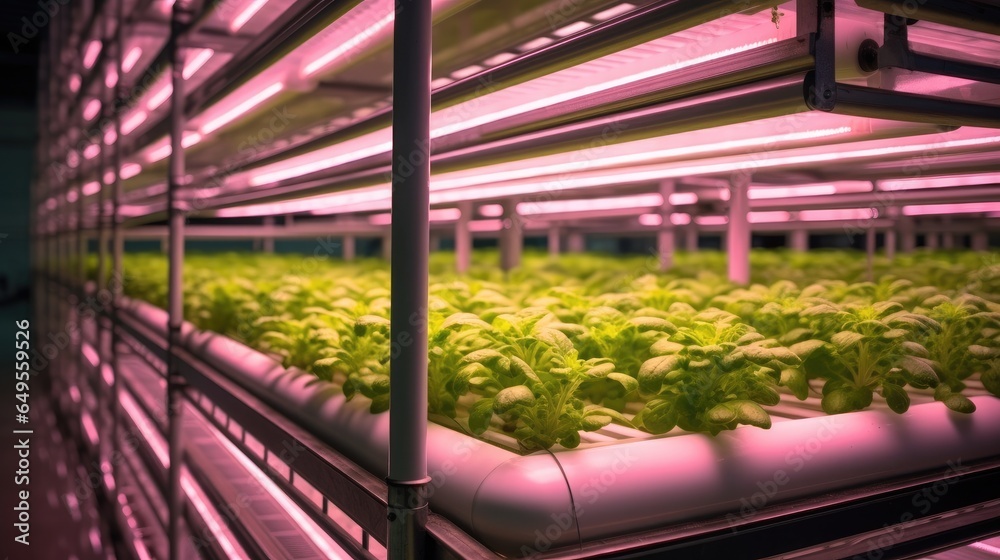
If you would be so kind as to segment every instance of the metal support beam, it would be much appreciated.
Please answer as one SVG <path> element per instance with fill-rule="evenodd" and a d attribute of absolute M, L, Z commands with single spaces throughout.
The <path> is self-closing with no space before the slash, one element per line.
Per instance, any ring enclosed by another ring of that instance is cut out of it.
<path fill-rule="evenodd" d="M 874 227 L 870 226 L 865 231 L 866 256 L 867 278 L 869 282 L 874 282 L 874 256 L 876 248 L 876 231 Z"/>
<path fill-rule="evenodd" d="M 584 233 L 577 231 L 572 231 L 568 234 L 567 243 L 567 250 L 571 253 L 583 253 L 586 249 L 586 239 Z"/>
<path fill-rule="evenodd" d="M 896 229 L 891 228 L 884 231 L 884 247 L 886 258 L 890 261 L 894 260 L 898 242 Z"/>
<path fill-rule="evenodd" d="M 690 253 L 698 252 L 699 234 L 698 226 L 693 221 L 686 227 L 685 244 L 685 250 Z"/>
<path fill-rule="evenodd" d="M 275 249 L 275 238 L 271 236 L 267 236 L 261 239 L 261 250 L 265 253 L 274 253 Z M 264 227 L 273 227 L 275 222 L 274 216 L 266 216 L 263 221 Z"/>
<path fill-rule="evenodd" d="M 356 257 L 356 238 L 352 235 L 346 235 L 342 237 L 342 256 L 345 261 L 353 261 Z"/>
<path fill-rule="evenodd" d="M 425 487 L 428 481 L 426 458 L 427 421 L 427 327 L 429 231 L 429 177 L 431 42 L 431 0 L 396 0 L 393 57 L 392 199 L 391 252 L 391 340 L 400 342 L 398 354 L 390 360 L 390 404 L 388 486 L 388 559 L 411 560 L 423 557 L 427 511 Z"/>
<path fill-rule="evenodd" d="M 808 251 L 809 239 L 809 234 L 808 230 L 802 229 L 794 229 L 788 234 L 789 238 L 789 245 L 792 250 L 799 252 L 804 252 Z"/>
<path fill-rule="evenodd" d="M 978 231 L 971 234 L 971 249 L 975 251 L 985 251 L 989 250 L 989 234 L 984 231 Z"/>
<path fill-rule="evenodd" d="M 182 435 L 184 378 L 180 371 L 174 352 L 180 341 L 180 332 L 183 321 L 183 274 L 185 213 L 180 197 L 185 170 L 185 152 L 182 145 L 185 124 L 185 82 L 182 71 L 185 64 L 185 52 L 180 43 L 181 38 L 195 17 L 190 1 L 178 0 L 173 4 L 169 49 L 171 61 L 170 134 L 171 151 L 168 169 L 168 222 L 169 232 L 168 249 L 168 326 L 167 393 L 169 468 L 167 504 L 168 508 L 168 536 L 170 560 L 179 560 L 181 556 L 184 501 L 181 480 L 184 453 Z"/>
<path fill-rule="evenodd" d="M 472 218 L 473 210 L 473 206 L 471 202 L 464 202 L 459 205 L 460 215 L 455 225 L 455 238 L 456 272 L 460 274 L 465 274 L 468 270 L 471 262 L 472 242 L 472 238 L 469 225 Z"/>
<path fill-rule="evenodd" d="M 392 238 L 391 231 L 387 231 L 381 238 L 382 241 L 381 246 L 381 250 L 382 258 L 386 260 L 391 262 L 392 258 Z"/>
<path fill-rule="evenodd" d="M 556 257 L 560 254 L 561 246 L 560 248 L 561 240 L 561 231 L 560 227 L 556 225 L 553 225 L 549 227 L 547 235 L 547 244 L 550 257 Z"/>
<path fill-rule="evenodd" d="M 666 271 L 673 267 L 673 254 L 675 250 L 675 237 L 674 226 L 671 220 L 671 215 L 673 211 L 673 206 L 670 201 L 670 197 L 675 191 L 675 179 L 667 179 L 660 182 L 659 187 L 659 191 L 662 197 L 662 203 L 659 212 L 662 219 L 658 232 L 657 239 L 657 248 L 659 259 L 659 267 L 661 271 Z"/>
<path fill-rule="evenodd" d="M 729 209 L 729 219 L 726 238 L 726 249 L 728 253 L 728 273 L 730 281 L 737 284 L 748 284 L 750 279 L 750 271 L 749 254 L 751 242 L 751 231 L 748 219 L 749 207 L 748 193 L 750 182 L 750 175 L 745 173 L 735 173 L 731 178 Z"/>
<path fill-rule="evenodd" d="M 502 201 L 503 213 L 503 228 L 500 233 L 500 266 L 503 271 L 508 271 L 520 265 L 521 256 L 523 245 L 523 225 L 521 217 L 517 215 L 517 202 L 514 198 Z"/>
<path fill-rule="evenodd" d="M 110 289 L 111 293 L 111 352 L 110 359 L 112 375 L 111 398 L 111 462 L 112 476 L 117 487 L 118 482 L 117 469 L 120 464 L 118 450 L 120 396 L 118 347 L 119 343 L 119 312 L 123 290 L 123 264 L 124 242 L 121 211 L 122 185 L 120 174 L 122 155 L 122 144 L 119 140 L 121 133 L 121 111 L 115 110 L 112 123 L 116 141 L 110 146 L 114 177 L 111 193 L 111 209 L 112 269 Z M 116 0 L 115 7 L 117 23 L 115 40 L 119 46 L 116 50 L 116 67 L 119 80 L 115 87 L 115 107 L 119 107 L 118 100 L 123 100 L 127 94 L 122 77 L 125 73 L 123 67 L 124 50 L 121 46 L 124 40 L 124 0 Z"/>
<path fill-rule="evenodd" d="M 901 217 L 898 221 L 901 239 L 900 242 L 900 249 L 902 253 L 911 253 L 915 250 L 917 245 L 916 240 L 916 233 L 913 221 L 913 219 L 909 217 Z"/>
<path fill-rule="evenodd" d="M 938 232 L 925 232 L 925 242 L 924 246 L 928 249 L 932 250 L 936 250 L 940 248 L 940 240 Z"/>

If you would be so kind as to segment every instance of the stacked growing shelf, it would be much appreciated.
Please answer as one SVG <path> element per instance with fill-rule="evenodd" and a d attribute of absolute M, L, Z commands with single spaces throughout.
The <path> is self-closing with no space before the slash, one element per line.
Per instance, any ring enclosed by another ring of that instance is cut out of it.
<path fill-rule="evenodd" d="M 794 249 L 807 250 L 810 233 L 864 234 L 870 259 L 881 236 L 886 258 L 924 246 L 986 250 L 1000 215 L 998 176 L 1000 12 L 988 2 L 752 1 L 711 0 L 546 2 L 263 0 L 213 2 L 109 0 L 77 5 L 54 22 L 42 97 L 42 135 L 35 203 L 38 316 L 47 331 L 76 324 L 73 352 L 58 357 L 63 374 L 51 381 L 62 413 L 105 473 L 108 508 L 151 527 L 150 552 L 176 558 L 207 534 L 196 554 L 219 557 L 379 557 L 600 556 L 725 555 L 837 557 L 865 553 L 891 525 L 895 541 L 874 551 L 894 558 L 969 541 L 997 532 L 1000 401 L 982 391 L 973 416 L 960 416 L 935 402 L 918 403 L 904 416 L 871 409 L 828 418 L 800 407 L 766 431 L 743 427 L 723 435 L 651 436 L 613 426 L 586 438 L 582 447 L 520 453 L 432 423 L 424 429 L 425 355 L 405 344 L 392 378 L 397 396 L 409 382 L 417 399 L 393 400 L 397 424 L 335 394 L 339 389 L 223 336 L 185 323 L 182 277 L 185 239 L 251 239 L 272 253 L 277 239 L 317 239 L 314 257 L 353 259 L 359 238 L 375 238 L 392 261 L 393 341 L 406 332 L 398 319 L 427 308 L 426 259 L 431 239 L 454 237 L 457 272 L 469 271 L 474 236 L 499 237 L 499 268 L 517 270 L 525 235 L 546 236 L 550 252 L 580 251 L 591 234 L 656 236 L 655 272 L 672 268 L 678 233 L 695 249 L 700 236 L 723 236 L 729 282 L 748 284 L 752 233 L 787 234 Z M 126 240 L 163 240 L 170 253 L 162 278 L 166 311 L 124 297 Z M 831 428 L 843 431 L 799 475 L 778 483 L 788 458 Z M 949 490 L 926 509 L 901 520 L 914 494 L 945 481 Z M 225 506 L 248 488 L 266 488 L 261 504 L 232 513 Z M 584 508 L 581 503 L 609 471 L 617 481 Z M 773 482 L 775 489 L 746 516 L 740 509 Z M 97 274 L 87 284 L 86 255 L 98 253 Z M 424 52 L 433 30 L 432 70 L 423 74 Z M 634 454 L 638 467 L 623 476 L 620 463 Z M 139 434 L 140 446 L 126 446 L 121 434 Z M 963 470 L 944 470 L 960 458 Z"/>

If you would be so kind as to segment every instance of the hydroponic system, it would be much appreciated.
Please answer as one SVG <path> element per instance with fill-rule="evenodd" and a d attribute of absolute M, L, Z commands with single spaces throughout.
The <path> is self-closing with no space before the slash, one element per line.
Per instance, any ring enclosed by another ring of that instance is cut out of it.
<path fill-rule="evenodd" d="M 997 554 L 987 539 L 1000 533 L 1000 41 L 1000 6 L 978 0 L 631 0 L 92 0 L 75 3 L 54 17 L 41 78 L 40 145 L 33 199 L 36 314 L 39 332 L 67 333 L 69 350 L 53 356 L 48 384 L 62 428 L 95 468 L 101 511 L 121 558 L 911 558 L 963 546 L 966 554 Z"/>

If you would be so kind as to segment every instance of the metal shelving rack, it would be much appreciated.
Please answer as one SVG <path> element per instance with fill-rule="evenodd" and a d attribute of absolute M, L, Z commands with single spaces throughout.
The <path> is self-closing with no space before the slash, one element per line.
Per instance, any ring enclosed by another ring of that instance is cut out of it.
<path fill-rule="evenodd" d="M 785 232 L 803 250 L 810 231 L 862 231 L 872 252 L 877 230 L 886 233 L 886 252 L 913 249 L 918 231 L 946 247 L 967 232 L 973 248 L 984 249 L 1000 215 L 996 155 L 1000 146 L 997 69 L 982 53 L 996 55 L 997 14 L 984 2 L 792 1 L 779 6 L 795 15 L 792 25 L 772 3 L 744 0 L 585 1 L 566 3 L 523 0 L 509 14 L 511 25 L 497 20 L 490 4 L 456 0 L 355 1 L 323 0 L 220 1 L 109 0 L 76 4 L 53 19 L 43 72 L 41 137 L 34 197 L 37 315 L 46 331 L 68 324 L 84 325 L 51 381 L 65 425 L 102 468 L 107 506 L 122 520 L 167 508 L 151 549 L 170 558 L 186 557 L 191 534 L 223 535 L 197 553 L 212 556 L 280 554 L 238 519 L 217 523 L 228 497 L 204 447 L 185 444 L 189 423 L 229 438 L 220 448 L 240 451 L 348 554 L 369 558 L 385 544 L 391 557 L 491 557 L 491 552 L 447 519 L 427 510 L 419 488 L 426 483 L 426 411 L 419 396 L 426 386 L 420 351 L 393 362 L 394 418 L 387 484 L 238 386 L 182 343 L 181 274 L 185 239 L 306 238 L 319 235 L 381 237 L 397 271 L 423 278 L 432 235 L 455 234 L 459 270 L 467 266 L 473 235 L 500 236 L 502 268 L 517 266 L 524 233 L 548 235 L 550 251 L 579 250 L 586 233 L 656 234 L 661 267 L 669 268 L 678 231 L 696 246 L 699 233 L 724 233 L 734 282 L 748 281 L 751 231 Z M 776 507 L 765 517 L 731 531 L 716 521 L 700 521 L 544 553 L 552 557 L 676 555 L 753 550 L 769 556 L 797 552 L 823 558 L 856 551 L 861 536 L 877 534 L 899 504 L 938 475 L 919 475 Z M 900 557 L 994 533 L 991 504 L 1000 499 L 982 489 L 1000 487 L 996 462 L 985 461 L 960 478 L 969 481 L 926 515 L 941 530 L 916 530 L 888 554 Z M 124 310 L 122 257 L 126 239 L 166 239 L 169 250 L 169 316 L 162 333 L 151 332 Z M 588 78 L 668 53 L 672 41 L 686 56 L 637 76 L 617 75 L 615 88 Z M 426 284 L 393 281 L 394 317 L 409 317 L 426 299 Z M 913 49 L 938 39 L 950 28 L 975 45 L 966 59 Z M 776 19 L 777 33 L 706 54 L 704 45 L 730 34 L 744 40 L 767 15 Z M 656 157 L 614 164 L 593 155 L 587 165 L 556 173 L 597 142 L 614 157 L 658 152 Z M 306 450 L 284 478 L 270 459 L 290 440 Z M 865 10 L 874 10 L 884 41 L 860 41 L 853 27 Z M 155 424 L 159 433 L 123 455 L 122 431 L 143 433 L 142 424 Z M 951 212 L 969 212 L 970 220 L 933 221 L 920 210 L 947 203 Z M 306 117 L 279 130 L 267 129 L 284 102 Z M 737 140 L 684 151 L 690 139 L 720 131 Z M 913 73 L 961 80 L 962 88 L 914 85 Z M 83 257 L 95 251 L 100 261 L 96 287 L 87 292 Z M 361 528 L 356 537 L 330 518 L 333 505 Z M 601 201 L 630 196 L 635 204 L 609 209 Z M 318 504 L 294 482 L 301 479 L 324 497 Z M 821 181 L 836 183 L 833 193 L 807 192 Z M 905 187 L 915 177 L 937 177 L 922 189 Z M 474 229 L 496 217 L 514 227 Z M 153 492 L 127 495 L 145 480 L 153 480 Z M 431 52 L 431 27 L 448 33 Z M 242 149 L 265 129 L 272 139 Z M 458 209 L 440 222 L 429 210 Z M 781 220 L 750 221 L 779 212 Z M 491 174 L 486 185 L 470 177 Z M 529 104 L 544 94 L 550 104 Z"/>

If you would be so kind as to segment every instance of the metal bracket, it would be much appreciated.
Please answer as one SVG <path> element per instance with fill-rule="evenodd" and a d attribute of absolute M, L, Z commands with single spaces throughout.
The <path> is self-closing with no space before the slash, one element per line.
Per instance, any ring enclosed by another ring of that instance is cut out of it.
<path fill-rule="evenodd" d="M 808 16 L 815 14 L 814 26 L 811 30 L 813 54 L 816 68 L 806 76 L 804 94 L 806 103 L 811 109 L 829 112 L 833 110 L 836 104 L 836 86 L 835 65 L 836 61 L 835 42 L 835 2 L 831 0 L 799 0 L 797 8 L 803 11 L 806 19 L 800 18 L 800 32 L 802 25 L 809 26 Z"/>

